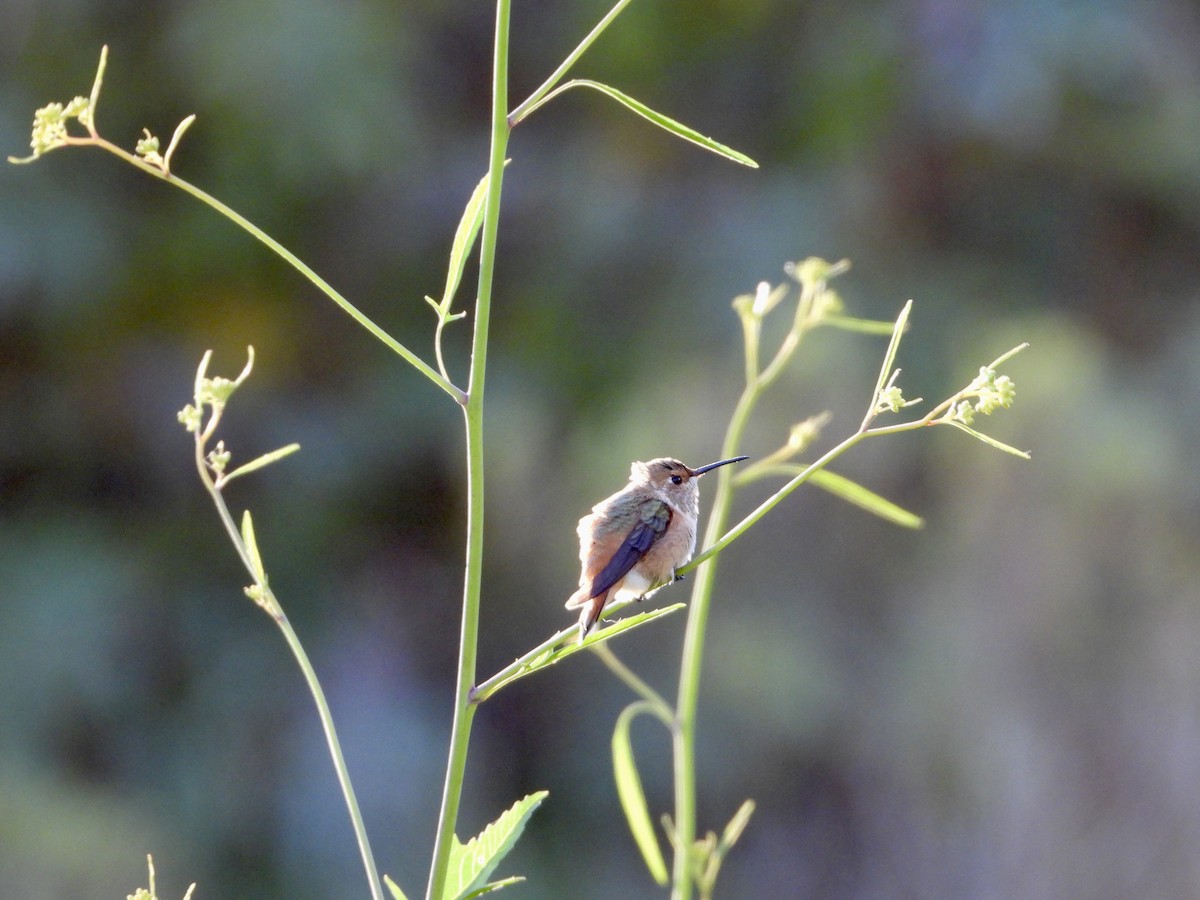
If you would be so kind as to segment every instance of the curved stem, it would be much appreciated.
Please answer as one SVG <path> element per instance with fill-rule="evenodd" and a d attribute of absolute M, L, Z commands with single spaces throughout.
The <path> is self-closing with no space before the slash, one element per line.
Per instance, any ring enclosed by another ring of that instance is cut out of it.
<path fill-rule="evenodd" d="M 666 724 L 671 729 L 674 725 L 674 711 L 663 697 L 630 669 L 619 659 L 607 644 L 596 644 L 592 649 L 608 668 L 635 693 L 642 697 L 649 710 Z"/>
<path fill-rule="evenodd" d="M 434 344 L 436 361 L 438 366 L 438 370 L 447 383 L 450 383 L 450 379 L 443 355 L 442 338 L 445 325 L 449 320 L 443 315 L 439 317 L 435 331 Z M 461 403 L 466 398 L 464 397 L 460 399 Z"/>
<path fill-rule="evenodd" d="M 405 346 L 391 336 L 338 292 L 305 263 L 267 233 L 227 205 L 198 187 L 145 161 L 103 138 L 70 138 L 67 143 L 84 146 L 93 145 L 112 153 L 153 176 L 178 187 L 212 208 L 264 244 L 306 278 L 371 334 L 461 404 L 464 399 L 463 391 Z"/>

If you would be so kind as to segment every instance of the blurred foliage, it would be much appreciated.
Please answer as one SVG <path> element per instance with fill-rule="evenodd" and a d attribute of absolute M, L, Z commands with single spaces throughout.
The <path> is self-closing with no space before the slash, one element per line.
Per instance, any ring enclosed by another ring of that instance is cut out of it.
<path fill-rule="evenodd" d="M 712 459 L 740 380 L 740 340 L 729 300 L 807 254 L 855 260 L 840 289 L 855 314 L 886 319 L 917 299 L 901 360 L 909 395 L 941 396 L 1021 339 L 1034 346 L 1011 365 L 1021 400 L 995 434 L 1035 453 L 1027 465 L 954 434 L 919 434 L 860 448 L 841 471 L 926 517 L 924 533 L 895 529 L 814 490 L 800 492 L 721 559 L 701 726 L 701 829 L 720 827 L 747 795 L 759 801 L 754 820 L 721 872 L 727 896 L 1196 896 L 1200 818 L 1200 479 L 1187 459 L 1200 432 L 1200 13 L 1186 1 L 697 0 L 635 4 L 579 68 L 759 160 L 751 172 L 672 140 L 597 96 L 570 91 L 515 132 L 506 182 L 489 381 L 490 531 L 479 671 L 489 673 L 567 622 L 577 517 L 622 482 L 631 458 Z M 15 897 L 124 896 L 156 855 L 161 896 L 232 897 L 332 896 L 359 879 L 357 854 L 303 683 L 268 620 L 240 593 L 244 580 L 191 469 L 190 440 L 175 421 L 205 347 L 230 371 L 253 342 L 260 362 L 223 435 L 242 459 L 297 440 L 304 452 L 230 488 L 231 504 L 251 507 L 275 586 L 323 678 L 381 867 L 407 887 L 424 878 L 441 780 L 460 601 L 462 506 L 459 412 L 265 251 L 208 210 L 97 153 L 58 151 L 32 167 L 0 169 L 0 765 L 0 883 Z M 87 90 L 101 43 L 111 44 L 101 129 L 124 144 L 198 114 L 173 167 L 273 233 L 408 345 L 430 356 L 433 319 L 421 296 L 439 292 L 454 226 L 485 165 L 491 9 L 470 2 L 130 4 L 16 0 L 0 7 L 0 133 L 5 153 L 24 154 L 33 109 Z M 596 899 L 647 895 L 650 885 L 623 824 L 606 757 L 613 722 L 629 695 L 596 661 L 581 658 L 497 696 L 478 717 L 461 831 L 470 835 L 523 792 L 551 791 L 512 858 L 529 897 L 555 897 L 583 876 Z M 821 334 L 763 412 L 749 454 L 775 447 L 796 420 L 830 408 L 829 440 L 856 426 L 883 344 L 863 337 Z M 511 103 L 519 102 L 607 8 L 607 4 L 516 4 Z M 649 680 L 669 685 L 683 621 L 670 616 L 621 651 Z M 633 735 L 652 809 L 670 802 L 665 739 Z M 461 371 L 470 321 L 448 326 L 448 363 Z"/>

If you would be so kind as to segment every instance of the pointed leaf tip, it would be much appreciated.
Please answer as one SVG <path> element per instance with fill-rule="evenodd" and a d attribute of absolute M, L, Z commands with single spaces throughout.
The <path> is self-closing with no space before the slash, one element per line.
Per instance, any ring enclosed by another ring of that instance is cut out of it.
<path fill-rule="evenodd" d="M 548 791 L 538 791 L 520 800 L 476 836 L 463 845 L 456 836 L 452 842 L 447 870 L 447 878 L 443 900 L 461 900 L 505 886 L 512 879 L 506 879 L 492 887 L 486 883 L 489 875 L 515 844 L 531 814 L 548 795 Z"/>
<path fill-rule="evenodd" d="M 631 742 L 630 725 L 637 714 L 653 712 L 649 703 L 637 702 L 625 708 L 619 716 L 613 733 L 612 744 L 614 775 L 619 799 L 632 834 L 650 874 L 660 886 L 667 886 L 669 879 L 667 869 L 650 815 L 648 806 L 637 769 Z"/>
<path fill-rule="evenodd" d="M 749 168 L 758 168 L 758 163 L 748 156 L 652 109 L 640 101 L 606 84 L 587 79 L 576 79 L 566 83 L 551 93 L 556 94 L 573 87 L 589 87 L 615 100 L 659 127 L 683 139 Z"/>
<path fill-rule="evenodd" d="M 248 509 L 244 511 L 241 527 L 241 533 L 251 564 L 255 578 L 260 582 L 265 581 L 265 572 L 256 540 L 250 511 Z"/>

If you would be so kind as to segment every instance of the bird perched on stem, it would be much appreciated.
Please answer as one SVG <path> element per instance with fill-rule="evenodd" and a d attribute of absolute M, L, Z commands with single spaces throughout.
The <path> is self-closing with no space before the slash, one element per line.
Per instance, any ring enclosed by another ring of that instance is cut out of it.
<path fill-rule="evenodd" d="M 565 602 L 568 609 L 580 608 L 580 641 L 586 637 L 609 600 L 639 599 L 654 586 L 673 580 L 677 569 L 690 559 L 695 549 L 699 502 L 698 477 L 715 468 L 746 459 L 745 455 L 691 469 L 679 460 L 667 457 L 632 463 L 629 485 L 596 505 L 579 523 L 581 573 L 578 590 Z"/>

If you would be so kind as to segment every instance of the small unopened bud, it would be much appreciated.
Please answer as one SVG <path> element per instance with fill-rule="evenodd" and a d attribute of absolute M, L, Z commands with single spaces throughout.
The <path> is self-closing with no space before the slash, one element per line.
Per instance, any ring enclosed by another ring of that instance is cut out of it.
<path fill-rule="evenodd" d="M 757 317 L 761 318 L 769 311 L 770 287 L 766 281 L 762 281 L 757 285 L 754 302 L 752 308 L 752 313 Z"/>

